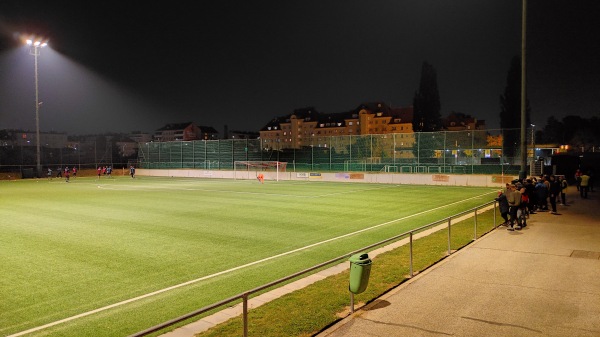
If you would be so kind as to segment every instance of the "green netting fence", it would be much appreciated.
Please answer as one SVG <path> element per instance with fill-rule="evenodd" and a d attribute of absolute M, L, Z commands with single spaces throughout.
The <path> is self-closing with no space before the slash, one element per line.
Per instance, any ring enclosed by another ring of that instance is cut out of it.
<path fill-rule="evenodd" d="M 328 172 L 354 172 L 443 173 L 470 174 L 509 174 L 517 175 L 520 169 L 520 130 L 516 129 L 451 131 L 351 136 L 352 135 L 311 138 L 308 145 L 300 148 L 286 148 L 284 138 L 279 139 L 276 148 L 261 139 L 235 139 L 140 143 L 138 158 L 140 167 L 155 169 L 182 169 L 233 170 L 236 161 L 274 161 L 287 162 L 287 170 L 303 172 L 315 171 Z M 532 147 L 533 138 L 529 137 L 527 161 L 533 160 Z"/>

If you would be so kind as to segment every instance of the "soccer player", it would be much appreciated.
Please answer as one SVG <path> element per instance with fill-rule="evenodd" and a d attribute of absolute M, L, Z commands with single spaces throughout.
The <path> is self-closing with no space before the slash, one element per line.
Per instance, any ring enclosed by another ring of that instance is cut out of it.
<path fill-rule="evenodd" d="M 258 181 L 262 184 L 264 183 L 264 175 L 261 173 L 259 173 L 257 177 Z"/>
<path fill-rule="evenodd" d="M 135 168 L 132 164 L 130 167 L 130 174 L 132 178 L 135 178 Z"/>

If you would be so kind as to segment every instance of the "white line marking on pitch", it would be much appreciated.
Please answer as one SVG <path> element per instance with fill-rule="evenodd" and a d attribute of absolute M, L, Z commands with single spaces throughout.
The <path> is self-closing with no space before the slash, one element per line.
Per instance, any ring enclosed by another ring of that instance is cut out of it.
<path fill-rule="evenodd" d="M 126 300 L 86 312 L 60 320 L 36 327 L 7 336 L 8 337 L 15 337 L 38 331 L 80 318 L 130 303 L 169 291 L 199 282 L 258 264 L 298 252 L 340 239 L 348 237 L 396 222 L 408 219 L 453 205 L 465 202 L 466 201 L 482 197 L 493 192 L 489 192 L 483 194 L 452 203 L 441 206 L 393 220 L 339 236 L 322 241 L 279 254 L 239 266 L 213 274 L 202 277 L 169 287 Z"/>
<path fill-rule="evenodd" d="M 181 187 L 173 187 L 173 185 L 159 185 L 145 186 L 133 185 L 127 184 L 129 185 L 121 185 L 117 186 L 111 185 L 97 185 L 98 188 L 106 190 L 122 191 L 149 190 L 166 190 L 164 189 L 173 190 L 198 191 L 205 192 L 223 193 L 256 195 L 279 196 L 299 198 L 317 198 L 361 192 L 392 188 L 400 186 L 398 185 L 358 189 L 340 192 L 336 192 L 313 195 L 302 195 L 261 192 L 241 191 L 232 191 L 224 190 L 189 187 L 179 188 Z"/>

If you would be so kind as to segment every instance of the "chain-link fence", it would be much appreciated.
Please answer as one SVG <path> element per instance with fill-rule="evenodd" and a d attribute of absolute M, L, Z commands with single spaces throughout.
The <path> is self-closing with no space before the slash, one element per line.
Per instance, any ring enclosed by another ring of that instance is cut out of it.
<path fill-rule="evenodd" d="M 273 150 L 263 145 L 260 139 L 215 140 L 162 143 L 158 142 L 140 143 L 138 155 L 140 167 L 156 169 L 177 168 L 190 168 L 212 170 L 233 170 L 235 161 L 274 161 L 287 162 L 287 171 L 352 171 L 375 172 L 429 173 L 490 174 L 518 174 L 521 165 L 520 154 L 520 130 L 516 129 L 506 130 L 477 130 L 387 134 L 352 136 L 333 136 L 310 139 L 308 147 Z M 533 138 L 528 137 L 528 151 L 532 148 Z M 531 150 L 527 161 L 534 159 Z"/>
<path fill-rule="evenodd" d="M 42 171 L 37 173 L 37 150 L 35 146 L 22 146 L 5 143 L 5 144 L 0 143 L 0 173 L 19 173 L 25 170 L 34 172 L 33 175 L 46 176 L 48 167 L 56 173 L 59 168 L 76 167 L 80 170 L 83 169 L 94 169 L 99 166 L 111 166 L 116 169 L 117 168 L 128 167 L 132 160 L 137 163 L 137 153 L 128 156 L 124 155 L 120 147 L 116 146 L 113 142 L 101 141 L 94 141 L 90 142 L 82 142 L 75 146 L 54 147 L 44 146 L 40 146 L 40 164 Z"/>

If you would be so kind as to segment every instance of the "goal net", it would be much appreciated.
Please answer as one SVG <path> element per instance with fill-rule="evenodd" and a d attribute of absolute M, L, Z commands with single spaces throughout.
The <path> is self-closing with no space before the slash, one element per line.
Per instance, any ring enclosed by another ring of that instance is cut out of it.
<path fill-rule="evenodd" d="M 234 179 L 254 179 L 261 173 L 268 179 L 279 181 L 279 174 L 286 171 L 287 162 L 271 161 L 234 161 Z"/>

